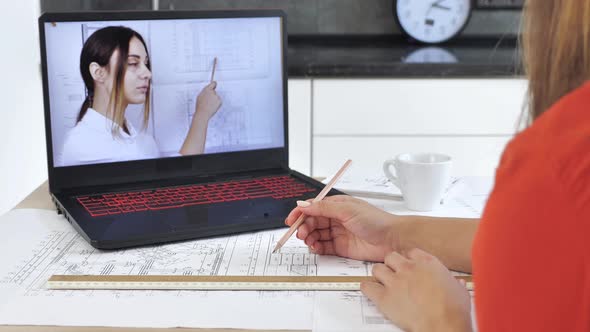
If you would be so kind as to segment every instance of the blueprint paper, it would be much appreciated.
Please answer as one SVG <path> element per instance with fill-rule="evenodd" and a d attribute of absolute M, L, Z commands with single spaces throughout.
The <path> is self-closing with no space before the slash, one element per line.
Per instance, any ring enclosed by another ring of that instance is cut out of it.
<path fill-rule="evenodd" d="M 370 275 L 372 264 L 333 256 L 318 256 L 311 254 L 301 241 L 293 236 L 277 254 L 270 254 L 285 229 L 116 251 L 102 251 L 94 249 L 74 231 L 64 218 L 53 211 L 29 209 L 12 211 L 0 218 L 0 253 L 0 325 L 49 325 L 82 326 L 239 328 L 254 329 L 280 329 L 330 331 L 366 330 L 371 331 L 395 331 L 395 327 L 385 320 L 360 292 L 208 291 L 131 291 L 83 290 L 69 291 L 44 289 L 44 283 L 53 274 L 112 274 L 147 275 L 154 274 L 185 275 L 281 275 L 322 276 L 339 275 L 362 276 Z M 492 179 L 465 179 L 463 185 L 441 208 L 430 213 L 434 216 L 479 217 L 491 188 Z M 401 214 L 408 214 L 401 201 L 371 199 L 371 203 L 390 212 Z"/>
<path fill-rule="evenodd" d="M 202 291 L 143 291 L 47 290 L 43 286 L 51 274 L 122 274 L 139 275 L 160 274 L 193 275 L 315 275 L 317 271 L 316 256 L 309 253 L 299 240 L 292 238 L 278 254 L 269 254 L 284 230 L 244 234 L 228 237 L 117 251 L 100 251 L 93 248 L 76 233 L 64 218 L 50 210 L 13 210 L 0 219 L 0 233 L 5 238 L 0 245 L 1 258 L 0 273 L 0 325 L 51 325 L 84 326 L 243 328 L 258 329 L 311 329 L 314 292 Z"/>
<path fill-rule="evenodd" d="M 444 199 L 444 203 L 435 208 L 433 211 L 425 212 L 417 212 L 409 210 L 405 207 L 403 201 L 384 198 L 365 198 L 365 200 L 381 209 L 394 214 L 405 215 L 411 214 L 438 217 L 478 218 L 480 218 L 483 212 L 486 203 L 493 186 L 493 177 L 461 177 L 456 179 L 455 183 L 449 189 Z"/>
<path fill-rule="evenodd" d="M 403 332 L 399 328 L 394 325 L 380 313 L 374 304 L 366 297 L 359 292 L 318 292 L 315 303 L 313 329 L 314 332 L 355 332 L 359 331 L 372 332 Z"/>
<path fill-rule="evenodd" d="M 352 196 L 365 197 L 382 198 L 401 199 L 402 197 L 401 191 L 387 178 L 383 175 L 373 176 L 368 176 L 361 174 L 352 172 L 345 175 L 333 186 L 337 189 Z M 327 178 L 321 182 L 327 184 L 331 179 L 331 178 Z"/>
<path fill-rule="evenodd" d="M 322 292 L 318 292 L 315 303 L 314 314 L 313 332 L 356 332 L 360 331 L 367 332 L 403 332 L 400 328 L 393 324 L 380 313 L 374 304 L 359 292 Z M 473 332 L 477 331 L 476 317 L 474 303 L 474 298 L 472 295 L 471 300 L 471 319 Z"/>
<path fill-rule="evenodd" d="M 401 330 L 380 314 L 374 304 L 359 292 L 317 292 L 314 303 L 313 322 L 313 332 L 355 332 L 359 331 L 376 332 L 396 332 Z M 480 217 L 490 192 L 493 186 L 493 177 L 462 177 L 453 185 L 446 196 L 445 203 L 435 210 L 427 213 L 410 211 L 404 207 L 403 201 L 389 198 L 375 199 L 364 198 L 370 203 L 388 212 L 398 214 L 416 214 L 443 217 L 455 217 L 476 218 Z M 379 177 L 364 177 L 364 184 L 359 187 L 368 188 L 372 192 L 378 192 L 381 188 L 374 185 L 382 182 L 374 181 Z M 472 297 L 472 325 L 475 332 L 476 330 L 474 303 Z M 372 267 L 367 265 L 367 273 L 369 275 Z M 454 275 L 463 275 L 465 273 L 453 272 Z M 335 265 L 333 261 L 329 264 L 334 268 Z M 337 268 L 329 272 L 337 272 Z M 325 257 L 321 256 L 320 261 Z"/>

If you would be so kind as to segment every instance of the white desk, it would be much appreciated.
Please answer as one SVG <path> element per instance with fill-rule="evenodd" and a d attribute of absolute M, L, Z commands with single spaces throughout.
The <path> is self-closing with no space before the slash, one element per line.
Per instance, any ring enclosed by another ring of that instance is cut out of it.
<path fill-rule="evenodd" d="M 139 328 L 123 328 L 101 327 L 70 327 L 48 326 L 0 326 L 0 332 L 59 332 L 105 332 L 110 331 L 125 332 L 150 331 L 158 332 L 162 331 L 171 331 L 172 329 L 155 328 L 151 329 Z M 55 209 L 55 207 L 51 201 L 48 192 L 48 183 L 46 181 L 15 207 L 15 209 L 27 208 L 46 209 Z M 202 332 L 229 332 L 246 331 L 237 329 L 216 329 L 178 328 L 172 330 Z M 279 332 L 279 330 L 247 330 L 247 331 L 274 332 Z"/>
<path fill-rule="evenodd" d="M 46 331 L 80 331 L 84 332 L 123 331 L 128 332 L 142 330 L 147 330 L 144 328 L 124 328 L 102 327 L 70 327 L 48 326 L 0 326 L 0 332 L 5 331 L 35 331 L 33 332 Z M 47 209 L 52 210 L 55 208 L 48 195 L 48 184 L 45 182 L 14 208 L 19 209 L 24 208 Z M 182 331 L 212 331 L 220 332 L 241 331 L 234 329 L 213 329 L 183 328 Z M 169 331 L 172 329 L 154 328 L 152 329 L 146 329 L 152 331 Z M 401 208 L 401 202 L 394 202 L 394 208 Z M 255 330 L 258 331 L 278 331 L 276 330 Z"/>

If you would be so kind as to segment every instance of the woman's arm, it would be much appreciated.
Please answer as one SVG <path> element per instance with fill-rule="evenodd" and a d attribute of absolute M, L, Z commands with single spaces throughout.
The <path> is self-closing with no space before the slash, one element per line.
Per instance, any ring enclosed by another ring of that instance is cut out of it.
<path fill-rule="evenodd" d="M 471 249 L 478 225 L 479 219 L 455 218 L 443 218 L 419 216 L 399 216 L 400 222 L 395 225 L 397 235 L 399 236 L 399 244 L 401 251 L 405 252 L 413 248 L 419 248 L 437 257 L 447 268 L 458 271 L 471 272 L 472 268 L 471 261 Z"/>
<path fill-rule="evenodd" d="M 478 223 L 478 219 L 439 218 L 420 216 L 403 216 L 390 214 L 364 201 L 345 195 L 329 196 L 319 202 L 298 202 L 298 207 L 293 210 L 286 219 L 286 224 L 291 226 L 302 213 L 308 216 L 305 223 L 298 228 L 297 238 L 304 240 L 313 252 L 319 254 L 336 255 L 356 259 L 383 262 L 386 255 L 393 251 L 406 252 L 414 248 L 419 248 L 430 253 L 439 258 L 448 268 L 467 272 L 471 271 L 471 247 Z"/>
<path fill-rule="evenodd" d="M 183 155 L 203 154 L 206 138 L 209 118 L 196 112 L 195 113 L 189 131 L 185 140 L 179 152 Z"/>
<path fill-rule="evenodd" d="M 194 116 L 187 136 L 179 152 L 183 155 L 191 155 L 203 153 L 205 145 L 208 125 L 209 121 L 221 106 L 221 101 L 215 90 L 216 86 L 216 82 L 213 82 L 203 88 L 197 99 Z"/>

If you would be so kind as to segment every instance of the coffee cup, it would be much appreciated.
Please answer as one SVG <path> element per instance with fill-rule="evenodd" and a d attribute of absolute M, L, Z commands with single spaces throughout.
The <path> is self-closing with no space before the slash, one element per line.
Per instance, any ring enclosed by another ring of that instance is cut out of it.
<path fill-rule="evenodd" d="M 406 207 L 409 209 L 417 211 L 430 211 L 435 209 L 440 203 L 442 197 L 450 181 L 451 161 L 451 156 L 438 153 L 403 153 L 392 159 L 386 160 L 383 164 L 383 169 L 386 176 L 391 182 L 399 188 L 402 193 Z M 393 166 L 394 172 L 391 171 Z"/>

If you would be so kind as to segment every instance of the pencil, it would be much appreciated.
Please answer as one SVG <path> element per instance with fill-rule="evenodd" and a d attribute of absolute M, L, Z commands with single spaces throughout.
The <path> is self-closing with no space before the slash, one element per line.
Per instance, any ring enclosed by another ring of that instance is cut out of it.
<path fill-rule="evenodd" d="M 317 202 L 323 199 L 336 183 L 344 173 L 350 165 L 352 161 L 349 158 L 329 182 L 318 195 L 314 198 L 313 202 Z M 292 224 L 288 231 L 285 233 L 277 243 L 272 253 L 277 252 L 287 241 L 291 236 L 305 220 L 305 215 L 301 214 L 294 224 Z"/>
<path fill-rule="evenodd" d="M 217 57 L 215 57 L 213 63 L 212 71 L 210 81 L 210 83 L 212 83 L 214 79 L 214 76 L 216 68 L 217 61 Z"/>

